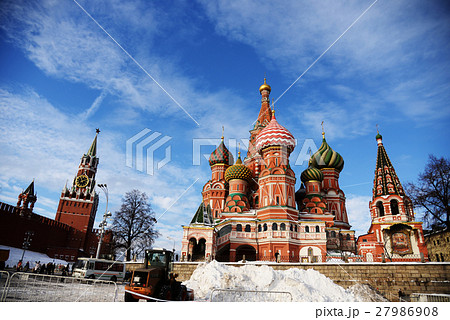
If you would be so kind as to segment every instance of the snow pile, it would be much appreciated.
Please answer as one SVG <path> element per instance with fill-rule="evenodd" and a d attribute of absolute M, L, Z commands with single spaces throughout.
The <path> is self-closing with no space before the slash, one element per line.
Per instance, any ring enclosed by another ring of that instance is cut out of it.
<path fill-rule="evenodd" d="M 24 255 L 23 262 L 23 267 L 28 261 L 30 264 L 30 268 L 34 267 L 36 261 L 40 261 L 41 264 L 46 264 L 50 262 L 57 264 L 62 264 L 66 265 L 68 263 L 64 260 L 51 258 L 45 254 L 26 250 Z M 7 266 L 12 267 L 16 266 L 19 261 L 22 257 L 23 249 L 0 245 L 0 249 L 10 250 L 9 257 L 5 264 Z"/>
<path fill-rule="evenodd" d="M 207 264 L 203 264 L 199 265 L 192 275 L 190 279 L 184 283 L 188 288 L 194 289 L 195 300 L 209 300 L 213 289 L 253 290 L 262 291 L 273 291 L 290 292 L 293 301 L 298 302 L 338 302 L 371 301 L 377 299 L 377 295 L 372 292 L 366 293 L 370 298 L 365 297 L 357 290 L 365 291 L 359 287 L 358 290 L 344 289 L 322 274 L 312 269 L 304 270 L 293 268 L 283 271 L 279 270 L 275 270 L 268 266 L 243 265 L 242 267 L 235 267 L 223 264 L 213 261 Z M 260 301 L 257 295 L 252 296 L 247 294 L 244 299 L 238 301 Z M 367 291 L 371 291 L 366 285 Z"/>

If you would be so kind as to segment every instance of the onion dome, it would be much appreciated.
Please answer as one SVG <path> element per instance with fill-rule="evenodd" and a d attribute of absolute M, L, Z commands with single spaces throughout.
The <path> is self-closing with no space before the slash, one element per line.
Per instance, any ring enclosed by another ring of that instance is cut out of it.
<path fill-rule="evenodd" d="M 222 136 L 222 140 L 219 146 L 212 152 L 210 156 L 209 161 L 210 166 L 212 166 L 216 164 L 226 164 L 228 165 L 234 162 L 233 156 L 232 155 L 226 147 L 224 143 L 223 137 Z"/>
<path fill-rule="evenodd" d="M 382 135 L 378 132 L 377 131 L 376 140 L 381 139 L 382 139 Z"/>
<path fill-rule="evenodd" d="M 323 181 L 324 176 L 322 172 L 318 169 L 313 167 L 310 167 L 308 168 L 302 172 L 301 177 L 301 181 L 304 183 L 310 181 L 315 180 L 320 182 Z"/>
<path fill-rule="evenodd" d="M 323 137 L 322 145 L 320 147 L 317 152 L 312 155 L 309 161 L 309 165 L 316 168 L 320 169 L 327 168 L 333 168 L 340 172 L 344 166 L 344 161 L 341 155 L 332 149 L 328 144 L 325 139 L 325 135 L 326 134 L 322 133 Z"/>
<path fill-rule="evenodd" d="M 250 181 L 252 177 L 252 173 L 250 169 L 242 163 L 240 156 L 240 152 L 237 160 L 235 164 L 229 167 L 225 172 L 225 178 L 226 182 L 228 182 L 233 179 L 238 179 L 245 180 L 249 182 Z"/>
<path fill-rule="evenodd" d="M 270 146 L 283 146 L 288 148 L 289 152 L 292 152 L 295 147 L 295 140 L 293 135 L 284 127 L 279 124 L 276 119 L 274 111 L 272 111 L 272 118 L 269 124 L 258 134 L 256 138 L 256 142 L 255 146 L 257 151 L 260 152 L 264 148 Z"/>
<path fill-rule="evenodd" d="M 266 78 L 264 78 L 264 84 L 260 86 L 259 90 L 260 92 L 260 93 L 264 90 L 268 90 L 270 94 L 271 88 L 266 82 Z"/>

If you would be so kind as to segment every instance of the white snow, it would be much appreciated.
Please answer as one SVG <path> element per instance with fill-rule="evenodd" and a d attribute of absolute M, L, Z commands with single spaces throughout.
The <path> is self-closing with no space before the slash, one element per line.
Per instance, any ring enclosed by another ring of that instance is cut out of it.
<path fill-rule="evenodd" d="M 41 264 L 46 264 L 50 262 L 57 264 L 67 265 L 67 261 L 63 260 L 51 258 L 45 254 L 37 252 L 26 250 L 24 256 L 22 265 L 24 266 L 28 261 L 30 264 L 30 268 L 35 266 L 36 261 L 40 261 Z M 22 257 L 23 249 L 1 245 L 0 244 L 0 249 L 10 250 L 9 257 L 5 264 L 11 268 L 17 265 L 17 264 Z"/>
<path fill-rule="evenodd" d="M 375 301 L 385 301 L 382 297 L 378 295 L 366 285 L 358 284 L 348 289 L 347 290 L 336 284 L 329 278 L 313 269 L 305 270 L 294 268 L 282 271 L 280 270 L 275 270 L 269 266 L 244 265 L 240 267 L 236 267 L 217 262 L 216 260 L 209 263 L 200 264 L 194 272 L 189 280 L 183 283 L 189 288 L 194 289 L 195 300 L 202 301 L 209 300 L 213 289 L 251 290 L 264 291 L 269 291 L 290 292 L 293 302 L 352 302 Z M 260 301 L 261 297 L 257 295 L 246 295 L 238 301 Z M 272 298 L 277 301 L 277 295 L 273 295 Z M 283 295 L 279 295 L 279 299 L 283 299 Z M 283 301 L 286 301 L 285 296 Z"/>

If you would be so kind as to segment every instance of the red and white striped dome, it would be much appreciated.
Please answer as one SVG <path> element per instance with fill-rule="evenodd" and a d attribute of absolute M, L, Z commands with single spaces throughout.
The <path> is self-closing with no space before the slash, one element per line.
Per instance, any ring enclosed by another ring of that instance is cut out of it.
<path fill-rule="evenodd" d="M 285 128 L 278 123 L 275 117 L 275 115 L 273 112 L 271 122 L 257 135 L 255 147 L 258 153 L 264 148 L 270 146 L 283 146 L 288 148 L 289 152 L 293 151 L 295 147 L 295 140 L 293 135 Z"/>

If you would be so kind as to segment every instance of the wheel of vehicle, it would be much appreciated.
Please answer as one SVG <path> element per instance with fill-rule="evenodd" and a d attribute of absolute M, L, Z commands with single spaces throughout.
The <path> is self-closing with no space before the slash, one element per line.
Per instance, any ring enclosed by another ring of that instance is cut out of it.
<path fill-rule="evenodd" d="M 130 293 L 126 292 L 125 291 L 124 300 L 126 302 L 136 302 L 139 300 L 134 298 L 133 297 Z"/>
<path fill-rule="evenodd" d="M 181 285 L 177 296 L 176 299 L 178 301 L 188 301 L 188 297 L 187 290 L 186 286 L 182 285 Z"/>
<path fill-rule="evenodd" d="M 161 289 L 159 297 L 159 299 L 164 300 L 172 300 L 172 294 L 170 286 L 166 285 L 164 285 Z"/>
<path fill-rule="evenodd" d="M 113 282 L 116 282 L 117 281 L 117 277 L 116 276 L 112 276 L 110 280 Z"/>

